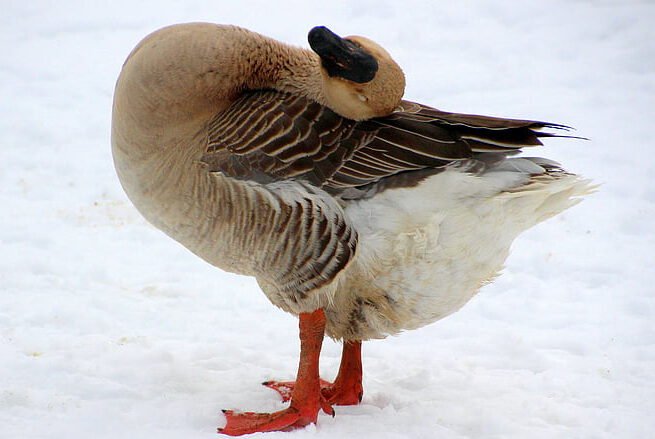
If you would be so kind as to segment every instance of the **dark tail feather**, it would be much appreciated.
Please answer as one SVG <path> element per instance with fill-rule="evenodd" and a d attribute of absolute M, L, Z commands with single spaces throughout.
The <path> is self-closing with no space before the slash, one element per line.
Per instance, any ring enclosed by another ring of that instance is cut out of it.
<path fill-rule="evenodd" d="M 447 131 L 452 139 L 461 140 L 470 145 L 472 152 L 497 151 L 509 151 L 531 146 L 542 145 L 541 138 L 550 138 L 554 137 L 584 139 L 583 137 L 573 136 L 568 134 L 573 128 L 565 125 L 540 121 L 513 119 L 476 115 L 445 112 L 413 102 L 403 101 L 398 111 L 389 117 L 393 119 L 409 120 L 439 127 Z"/>

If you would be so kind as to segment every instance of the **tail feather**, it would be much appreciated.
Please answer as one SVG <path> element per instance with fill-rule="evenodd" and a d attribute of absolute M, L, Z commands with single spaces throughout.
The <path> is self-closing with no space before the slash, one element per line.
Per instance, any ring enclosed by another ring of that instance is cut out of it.
<path fill-rule="evenodd" d="M 525 184 L 506 190 L 498 195 L 498 199 L 504 202 L 510 218 L 513 212 L 524 212 L 533 211 L 532 215 L 517 215 L 525 221 L 521 228 L 527 229 L 556 215 L 579 203 L 584 197 L 596 191 L 597 186 L 590 181 L 577 175 L 568 173 L 560 168 L 558 164 L 547 159 L 535 158 L 508 159 L 506 163 L 520 160 L 524 162 L 520 166 L 525 166 L 526 161 L 543 168 L 545 172 L 532 174 Z"/>

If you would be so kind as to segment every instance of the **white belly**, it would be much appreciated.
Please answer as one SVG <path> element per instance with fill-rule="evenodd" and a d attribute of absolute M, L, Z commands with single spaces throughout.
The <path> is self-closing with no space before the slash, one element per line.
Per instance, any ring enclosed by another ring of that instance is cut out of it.
<path fill-rule="evenodd" d="M 355 312 L 360 318 L 357 330 L 362 338 L 377 337 L 423 326 L 453 313 L 473 297 L 480 287 L 494 278 L 502 268 L 512 242 L 518 234 L 535 224 L 569 207 L 579 201 L 574 197 L 589 191 L 588 183 L 570 175 L 554 177 L 541 176 L 534 180 L 526 173 L 501 171 L 475 176 L 451 170 L 427 178 L 418 187 L 387 190 L 370 199 L 359 201 L 348 206 L 346 211 L 359 232 L 359 246 L 354 277 L 345 286 L 355 295 L 363 296 L 370 305 L 362 306 Z"/>

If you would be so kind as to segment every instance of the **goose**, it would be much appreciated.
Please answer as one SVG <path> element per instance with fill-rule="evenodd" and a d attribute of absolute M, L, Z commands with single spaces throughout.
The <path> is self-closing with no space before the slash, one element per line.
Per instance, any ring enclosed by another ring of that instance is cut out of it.
<path fill-rule="evenodd" d="M 262 291 L 274 305 L 299 317 L 300 357 L 296 380 L 264 382 L 291 404 L 285 409 L 271 414 L 225 410 L 226 425 L 217 431 L 227 435 L 295 429 L 317 422 L 319 410 L 334 415 L 333 405 L 357 405 L 363 396 L 361 342 L 425 326 L 454 313 L 500 273 L 512 242 L 520 233 L 576 204 L 593 189 L 590 183 L 549 159 L 517 156 L 521 148 L 542 145 L 541 138 L 566 137 L 565 126 L 552 123 L 452 113 L 402 99 L 406 81 L 402 70 L 383 47 L 362 36 L 341 37 L 321 25 L 308 33 L 310 49 L 294 47 L 240 27 L 205 23 L 189 23 L 168 26 L 145 37 L 128 56 L 117 80 L 113 102 L 111 142 L 115 169 L 125 193 L 145 219 L 208 263 L 229 272 L 255 277 Z M 319 378 L 319 356 L 324 336 L 343 341 L 341 364 L 334 383 Z"/>

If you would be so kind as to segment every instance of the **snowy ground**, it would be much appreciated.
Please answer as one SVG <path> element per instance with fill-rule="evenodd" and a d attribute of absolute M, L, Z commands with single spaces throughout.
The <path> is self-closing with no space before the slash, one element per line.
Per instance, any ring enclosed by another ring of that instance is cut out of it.
<path fill-rule="evenodd" d="M 550 120 L 572 125 L 591 142 L 554 140 L 535 152 L 563 162 L 568 168 L 604 184 L 599 192 L 577 207 L 527 233 L 516 242 L 504 275 L 456 314 L 432 326 L 364 346 L 365 398 L 359 407 L 338 407 L 335 419 L 321 414 L 318 425 L 291 434 L 273 433 L 264 437 L 392 438 L 652 438 L 655 408 L 655 166 L 652 137 L 655 95 L 655 6 L 652 2 L 592 1 L 400 2 L 299 2 L 277 7 L 273 2 L 143 2 L 137 8 L 130 2 L 4 2 L 0 18 L 0 438 L 215 438 L 215 428 L 224 422 L 219 408 L 271 411 L 284 407 L 274 393 L 258 384 L 265 379 L 294 377 L 298 352 L 296 319 L 271 307 L 252 279 L 226 274 L 208 266 L 143 221 L 127 201 L 114 174 L 109 145 L 110 110 L 113 85 L 125 56 L 144 34 L 169 23 L 198 20 L 237 24 L 303 46 L 308 28 L 322 23 L 343 34 L 365 34 L 386 46 L 404 68 L 408 79 L 407 96 L 447 110 Z M 331 379 L 338 366 L 340 345 L 327 341 L 322 359 L 323 376 Z"/>

